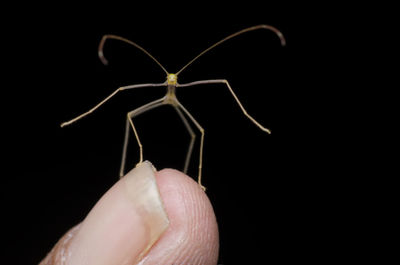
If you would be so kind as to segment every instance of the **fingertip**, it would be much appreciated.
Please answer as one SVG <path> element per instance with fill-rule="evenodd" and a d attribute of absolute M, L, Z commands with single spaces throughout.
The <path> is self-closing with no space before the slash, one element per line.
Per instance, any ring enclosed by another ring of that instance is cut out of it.
<path fill-rule="evenodd" d="M 76 265 L 81 264 L 134 264 L 144 256 L 152 246 L 166 230 L 169 224 L 168 217 L 162 204 L 155 177 L 155 173 L 151 164 L 145 161 L 139 165 L 128 173 L 109 190 L 102 197 L 96 204 L 82 223 L 81 228 L 72 241 L 69 250 L 71 254 L 68 259 L 67 264 L 72 264 Z"/>
<path fill-rule="evenodd" d="M 219 246 L 219 238 L 217 222 L 212 206 L 206 194 L 194 180 L 183 173 L 173 169 L 164 169 L 156 173 L 157 184 L 167 213 L 170 221 L 170 225 L 163 235 L 140 264 L 208 264 L 217 264 Z"/>
<path fill-rule="evenodd" d="M 219 246 L 219 239 L 217 222 L 212 206 L 205 193 L 195 181 L 186 175 L 176 170 L 167 169 L 154 173 L 149 164 L 132 171 L 109 190 L 96 205 L 78 228 L 72 230 L 64 236 L 41 264 L 57 264 L 55 260 L 62 259 L 65 264 L 111 264 L 127 262 L 133 264 L 138 256 L 142 260 L 138 263 L 142 265 L 161 264 L 200 264 L 205 265 L 217 263 Z M 158 239 L 154 244 L 151 238 Z"/>

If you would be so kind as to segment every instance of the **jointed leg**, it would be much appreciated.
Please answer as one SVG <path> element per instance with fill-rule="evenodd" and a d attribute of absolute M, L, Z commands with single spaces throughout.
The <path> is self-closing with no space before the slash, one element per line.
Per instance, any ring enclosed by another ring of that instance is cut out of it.
<path fill-rule="evenodd" d="M 174 108 L 183 122 L 191 137 L 191 138 L 187 152 L 184 168 L 183 172 L 186 174 L 187 173 L 190 160 L 194 144 L 196 136 L 194 132 L 186 118 L 177 106 L 173 105 Z"/>
<path fill-rule="evenodd" d="M 121 162 L 119 175 L 121 179 L 124 175 L 125 166 L 126 160 L 126 156 L 128 143 L 129 139 L 130 123 L 128 117 L 127 117 L 126 121 L 126 125 L 124 141 L 123 147 L 122 156 Z"/>
<path fill-rule="evenodd" d="M 143 148 L 141 143 L 137 132 L 132 120 L 132 118 L 152 109 L 162 105 L 164 104 L 164 98 L 160 98 L 162 99 L 155 100 L 132 111 L 127 114 L 126 128 L 125 133 L 123 148 L 121 164 L 120 171 L 120 177 L 123 177 L 125 172 L 124 173 L 125 168 L 126 160 L 127 149 L 129 137 L 129 126 L 133 129 L 135 137 L 137 141 L 139 147 L 140 157 L 139 164 L 143 162 Z"/>
<path fill-rule="evenodd" d="M 165 83 L 161 83 L 157 84 L 141 84 L 125 86 L 121 87 L 117 89 L 107 97 L 91 109 L 88 111 L 84 113 L 69 121 L 62 123 L 61 126 L 62 127 L 69 125 L 77 121 L 93 112 L 101 106 L 111 98 L 119 92 L 125 90 L 137 88 L 142 87 L 153 87 L 164 86 L 167 84 Z"/>
<path fill-rule="evenodd" d="M 191 120 L 199 130 L 201 133 L 200 148 L 199 161 L 198 178 L 198 182 L 201 188 L 204 190 L 207 189 L 202 185 L 201 181 L 202 173 L 202 168 L 203 150 L 204 138 L 205 132 L 201 125 L 197 122 L 185 107 L 178 101 L 177 100 L 178 107 L 183 110 L 183 111 Z"/>
<path fill-rule="evenodd" d="M 177 85 L 180 87 L 185 87 L 203 84 L 221 83 L 226 84 L 226 85 L 234 98 L 238 104 L 245 116 L 256 125 L 263 131 L 271 135 L 271 131 L 263 126 L 247 113 L 246 109 L 243 106 L 231 87 L 228 81 L 224 79 L 217 79 L 215 80 L 204 80 L 192 82 L 191 83 L 181 84 Z"/>

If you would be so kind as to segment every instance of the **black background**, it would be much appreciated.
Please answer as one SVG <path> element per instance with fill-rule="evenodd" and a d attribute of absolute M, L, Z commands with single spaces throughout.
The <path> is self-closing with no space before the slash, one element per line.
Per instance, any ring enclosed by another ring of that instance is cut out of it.
<path fill-rule="evenodd" d="M 319 134 L 325 116 L 316 110 L 329 100 L 314 88 L 318 78 L 314 58 L 308 51 L 315 43 L 315 35 L 310 34 L 319 26 L 309 27 L 309 17 L 296 6 L 275 6 L 249 2 L 217 6 L 205 3 L 183 6 L 168 4 L 149 6 L 130 5 L 122 6 L 25 6 L 23 12 L 11 10 L 10 27 L 4 22 L 3 55 L 4 76 L 2 103 L 4 168 L 2 197 L 7 246 L 6 259 L 15 264 L 34 264 L 39 262 L 66 231 L 82 220 L 99 198 L 117 181 L 125 122 L 127 112 L 164 95 L 165 88 L 145 88 L 120 93 L 92 115 L 62 130 L 59 124 L 87 110 L 122 85 L 165 81 L 165 75 L 158 66 L 138 50 L 116 40 L 106 43 L 105 52 L 110 66 L 103 66 L 97 56 L 98 43 L 104 34 L 117 34 L 132 40 L 145 48 L 171 72 L 175 72 L 201 51 L 228 35 L 243 28 L 259 24 L 270 24 L 280 29 L 287 39 L 287 47 L 281 47 L 278 38 L 271 32 L 261 30 L 248 33 L 227 42 L 202 57 L 179 76 L 180 83 L 206 79 L 226 78 L 250 114 L 261 123 L 272 130 L 272 135 L 265 134 L 250 122 L 242 113 L 226 87 L 222 85 L 207 85 L 179 89 L 176 96 L 206 130 L 203 169 L 204 186 L 215 210 L 220 230 L 220 264 L 277 264 L 289 261 L 307 261 L 318 260 L 316 252 L 323 253 L 324 249 L 319 243 L 327 232 L 322 224 L 324 204 L 317 196 L 328 191 L 327 182 L 316 177 L 326 158 L 320 151 L 330 141 Z M 162 107 L 134 119 L 144 147 L 144 156 L 158 168 L 182 168 L 189 136 L 172 108 Z M 128 163 L 132 166 L 138 161 L 138 148 L 131 144 Z M 198 140 L 188 175 L 196 176 Z"/>

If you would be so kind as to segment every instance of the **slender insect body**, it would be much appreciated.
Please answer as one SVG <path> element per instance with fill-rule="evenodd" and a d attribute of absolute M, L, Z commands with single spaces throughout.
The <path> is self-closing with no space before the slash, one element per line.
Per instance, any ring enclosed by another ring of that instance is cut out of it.
<path fill-rule="evenodd" d="M 259 29 L 266 29 L 275 33 L 280 39 L 282 46 L 285 46 L 286 42 L 281 32 L 272 26 L 266 25 L 259 25 L 244 29 L 228 36 L 211 46 L 199 54 L 190 61 L 175 74 L 170 73 L 148 52 L 143 48 L 134 42 L 116 35 L 104 35 L 99 45 L 98 55 L 103 64 L 107 65 L 108 63 L 104 56 L 103 51 L 104 44 L 107 39 L 113 39 L 122 41 L 136 47 L 150 57 L 168 75 L 165 83 L 155 83 L 131 85 L 120 87 L 90 110 L 69 121 L 62 123 L 61 127 L 69 125 L 93 112 L 116 94 L 121 91 L 143 87 L 159 87 L 166 86 L 167 92 L 164 97 L 146 104 L 132 111 L 128 112 L 127 117 L 124 143 L 120 171 L 120 177 L 124 176 L 127 150 L 130 129 L 133 131 L 139 147 L 140 160 L 138 164 L 143 163 L 143 149 L 136 129 L 132 120 L 137 115 L 166 104 L 172 105 L 181 119 L 190 135 L 191 139 L 185 160 L 184 171 L 186 173 L 188 168 L 195 140 L 195 134 L 189 122 L 193 123 L 201 134 L 200 143 L 200 148 L 198 172 L 198 182 L 201 188 L 205 189 L 201 182 L 203 151 L 203 147 L 205 131 L 202 127 L 191 114 L 176 98 L 176 87 L 186 87 L 198 85 L 213 84 L 221 84 L 226 86 L 241 109 L 244 115 L 253 123 L 266 133 L 270 134 L 270 130 L 264 127 L 251 116 L 247 112 L 230 86 L 228 81 L 224 79 L 206 80 L 196 81 L 184 84 L 178 84 L 178 75 L 185 69 L 200 57 L 215 47 L 232 38 L 247 32 Z"/>
<path fill-rule="evenodd" d="M 176 88 L 176 85 L 167 85 L 167 92 L 164 101 L 166 104 L 170 104 L 174 106 L 177 106 L 177 100 L 175 92 Z"/>

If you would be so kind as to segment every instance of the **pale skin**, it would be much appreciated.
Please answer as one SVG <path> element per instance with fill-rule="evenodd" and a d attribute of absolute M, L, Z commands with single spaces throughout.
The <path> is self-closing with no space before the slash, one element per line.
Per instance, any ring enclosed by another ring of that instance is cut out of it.
<path fill-rule="evenodd" d="M 205 193 L 199 188 L 198 184 L 189 177 L 179 171 L 170 169 L 165 169 L 155 173 L 157 184 L 169 221 L 169 226 L 146 254 L 140 258 L 140 254 L 146 241 L 146 229 L 141 229 L 141 218 L 133 214 L 129 208 L 136 205 L 129 197 L 124 186 L 126 177 L 122 178 L 100 199 L 82 222 L 70 230 L 62 237 L 45 258 L 41 261 L 40 265 L 77 265 L 98 264 L 105 265 L 136 264 L 141 259 L 140 265 L 179 264 L 192 264 L 213 265 L 217 264 L 219 247 L 219 234 L 215 215 L 211 204 Z"/>
<path fill-rule="evenodd" d="M 188 168 L 196 136 L 190 123 L 194 124 L 201 134 L 199 155 L 198 178 L 198 183 L 203 190 L 206 190 L 202 183 L 203 150 L 205 130 L 186 108 L 178 100 L 175 92 L 177 87 L 186 87 L 209 84 L 222 84 L 227 87 L 243 113 L 248 119 L 263 131 L 270 134 L 270 130 L 262 125 L 248 113 L 233 90 L 229 82 L 225 79 L 201 80 L 183 84 L 178 83 L 178 75 L 201 56 L 213 48 L 230 39 L 247 32 L 262 29 L 266 29 L 272 31 L 279 37 L 282 46 L 285 46 L 286 42 L 281 32 L 272 26 L 266 25 L 260 25 L 244 29 L 228 36 L 208 48 L 195 57 L 190 61 L 176 73 L 170 73 L 149 53 L 143 48 L 137 44 L 131 41 L 121 37 L 113 35 L 105 35 L 99 45 L 99 57 L 104 64 L 109 64 L 105 58 L 103 52 L 104 45 L 107 39 L 113 39 L 122 41 L 131 45 L 141 50 L 160 66 L 160 67 L 167 75 L 165 83 L 154 83 L 130 85 L 121 87 L 117 89 L 107 97 L 95 106 L 86 112 L 69 121 L 62 123 L 61 127 L 69 125 L 92 113 L 114 96 L 121 91 L 145 87 L 159 87 L 164 86 L 168 89 L 165 96 L 157 100 L 153 101 L 127 113 L 127 117 L 125 135 L 121 162 L 120 171 L 120 178 L 125 174 L 125 169 L 127 150 L 130 128 L 132 129 L 139 147 L 139 164 L 143 162 L 143 147 L 136 128 L 133 121 L 133 118 L 145 112 L 163 105 L 169 105 L 174 108 L 185 126 L 191 137 L 186 157 L 183 172 L 187 173 Z"/>

